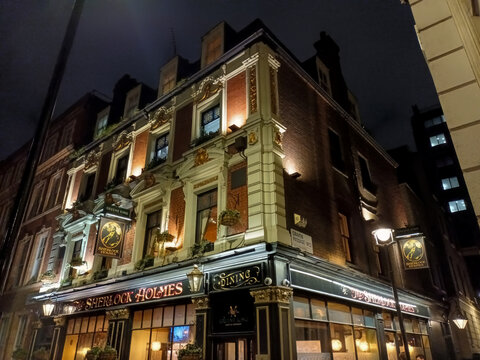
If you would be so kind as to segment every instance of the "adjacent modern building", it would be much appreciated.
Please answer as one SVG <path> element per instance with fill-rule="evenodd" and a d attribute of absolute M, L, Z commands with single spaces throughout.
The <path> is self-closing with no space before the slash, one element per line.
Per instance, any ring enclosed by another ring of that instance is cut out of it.
<path fill-rule="evenodd" d="M 450 320 L 458 315 L 445 296 L 450 273 L 442 267 L 444 244 L 430 229 L 426 214 L 429 210 L 405 184 L 398 184 L 395 161 L 363 130 L 358 114 L 358 106 L 341 73 L 338 47 L 328 35 L 321 32 L 315 56 L 301 64 L 258 19 L 239 32 L 222 22 L 202 37 L 200 61 L 191 63 L 177 55 L 161 68 L 158 94 L 125 76 L 117 84 L 111 102 L 98 110 L 90 142 L 71 154 L 65 167 L 65 186 L 58 186 L 56 225 L 51 227 L 46 238 L 20 233 L 10 272 L 4 275 L 9 285 L 1 297 L 0 356 L 7 358 L 17 348 L 24 348 L 30 356 L 43 347 L 52 359 L 81 360 L 92 347 L 115 347 L 119 359 L 178 359 L 179 351 L 189 343 L 196 343 L 205 359 L 398 359 L 408 344 L 411 359 L 422 353 L 428 359 L 460 359 L 457 343 L 465 338 L 452 336 Z M 382 247 L 375 242 L 372 231 L 387 227 L 395 229 L 392 246 Z M 31 336 L 18 335 L 22 316 L 32 323 Z M 10 299 L 24 293 L 22 306 L 12 306 Z M 30 208 L 46 210 L 51 197 Z M 391 276 L 398 291 L 399 303 L 394 299 Z M 30 244 L 29 257 L 21 244 Z M 31 204 L 37 204 L 33 188 Z"/>
<path fill-rule="evenodd" d="M 416 24 L 415 26 L 421 47 L 433 78 L 439 98 L 470 196 L 477 221 L 480 221 L 480 157 L 478 151 L 478 138 L 480 134 L 480 112 L 477 105 L 480 100 L 480 9 L 478 0 L 412 0 L 410 5 Z"/>

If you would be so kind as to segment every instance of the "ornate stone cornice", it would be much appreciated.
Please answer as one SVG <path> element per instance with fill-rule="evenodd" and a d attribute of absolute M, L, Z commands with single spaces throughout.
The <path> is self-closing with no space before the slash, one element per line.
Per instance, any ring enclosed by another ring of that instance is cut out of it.
<path fill-rule="evenodd" d="M 114 151 L 118 151 L 124 148 L 130 144 L 132 142 L 133 138 L 132 134 L 126 132 L 128 131 L 124 130 L 117 136 L 112 145 Z"/>
<path fill-rule="evenodd" d="M 64 327 L 66 324 L 66 317 L 62 316 L 57 316 L 53 318 L 53 320 L 56 328 L 57 327 Z"/>
<path fill-rule="evenodd" d="M 162 125 L 172 120 L 172 113 L 173 107 L 169 109 L 165 108 L 167 107 L 162 106 L 154 112 L 154 113 L 150 118 L 149 116 L 150 131 L 152 131 L 156 129 Z"/>
<path fill-rule="evenodd" d="M 84 169 L 87 170 L 90 168 L 91 168 L 98 165 L 101 155 L 101 151 L 99 150 L 100 151 L 91 150 L 87 155 L 84 162 L 85 166 Z"/>
<path fill-rule="evenodd" d="M 277 71 L 280 66 L 280 62 L 279 61 L 275 59 L 275 57 L 270 54 L 268 54 L 268 62 L 271 68 L 272 68 Z"/>
<path fill-rule="evenodd" d="M 195 306 L 196 309 L 209 309 L 209 297 L 207 296 L 201 296 L 197 297 L 192 297 L 192 302 Z"/>
<path fill-rule="evenodd" d="M 255 298 L 255 304 L 268 303 L 283 303 L 287 304 L 290 303 L 292 297 L 293 291 L 291 288 L 287 287 L 271 286 L 273 287 L 268 287 L 257 290 L 250 291 L 250 295 Z"/>
<path fill-rule="evenodd" d="M 198 103 L 203 101 L 214 95 L 220 91 L 223 86 L 221 78 L 215 79 L 211 77 L 206 77 L 201 83 L 198 90 L 193 92 L 192 97 L 195 103 Z"/>
<path fill-rule="evenodd" d="M 130 312 L 128 308 L 122 308 L 124 309 L 108 310 L 106 311 L 106 315 L 109 320 L 115 320 L 124 319 L 128 319 L 130 314 Z"/>

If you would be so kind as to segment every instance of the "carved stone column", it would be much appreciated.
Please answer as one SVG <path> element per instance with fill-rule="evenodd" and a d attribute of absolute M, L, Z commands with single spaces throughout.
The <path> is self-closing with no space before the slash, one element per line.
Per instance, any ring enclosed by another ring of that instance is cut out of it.
<path fill-rule="evenodd" d="M 198 345 L 202 347 L 203 351 L 203 358 L 207 358 L 207 331 L 210 327 L 210 310 L 209 297 L 207 296 L 192 297 L 192 302 L 195 306 L 196 314 L 196 320 L 195 322 L 196 326 L 195 341 Z"/>
<path fill-rule="evenodd" d="M 51 360 L 60 360 L 62 357 L 63 350 L 66 334 L 66 325 L 67 321 L 66 317 L 62 316 L 57 316 L 53 318 L 54 326 L 51 349 Z"/>
<path fill-rule="evenodd" d="M 127 352 L 127 347 L 130 340 L 127 336 L 130 332 L 128 328 L 129 324 L 130 311 L 127 307 L 122 309 L 110 310 L 106 311 L 106 317 L 109 322 L 107 338 L 107 345 L 109 345 L 117 350 L 117 355 L 118 359 L 128 358 L 128 354 L 123 354 Z"/>
<path fill-rule="evenodd" d="M 291 305 L 293 290 L 287 287 L 271 286 L 250 291 L 251 296 L 255 299 L 257 338 L 257 353 L 256 360 L 261 360 L 280 359 L 287 360 L 294 359 L 293 342 L 293 326 L 291 314 Z"/>

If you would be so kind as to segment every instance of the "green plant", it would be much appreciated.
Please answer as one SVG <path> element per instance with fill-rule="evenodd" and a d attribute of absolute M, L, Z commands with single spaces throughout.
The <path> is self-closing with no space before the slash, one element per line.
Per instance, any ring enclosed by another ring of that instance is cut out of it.
<path fill-rule="evenodd" d="M 199 346 L 194 343 L 188 343 L 186 346 L 179 350 L 178 355 L 178 359 L 181 360 L 182 360 L 183 357 L 190 355 L 196 355 L 201 356 L 202 354 L 202 347 Z"/>
<path fill-rule="evenodd" d="M 72 258 L 69 264 L 70 264 L 71 267 L 80 266 L 86 263 L 87 262 L 83 260 L 82 257 L 78 256 L 74 257 L 72 257 Z"/>
<path fill-rule="evenodd" d="M 102 130 L 94 136 L 94 140 L 96 140 L 111 133 L 114 129 L 118 127 L 119 124 L 117 122 L 116 124 L 112 124 L 108 126 Z"/>
<path fill-rule="evenodd" d="M 154 257 L 150 255 L 146 255 L 145 257 L 139 260 L 135 263 L 135 269 L 138 270 L 142 271 L 143 270 L 147 267 L 153 266 L 154 262 Z"/>
<path fill-rule="evenodd" d="M 102 350 L 100 347 L 93 347 L 89 350 L 88 350 L 85 356 L 85 359 L 90 360 L 95 360 L 97 359 L 99 355 Z"/>
<path fill-rule="evenodd" d="M 101 269 L 94 272 L 92 278 L 95 280 L 97 280 L 105 278 L 108 276 L 108 269 Z"/>
<path fill-rule="evenodd" d="M 41 275 L 40 280 L 43 281 L 51 281 L 55 279 L 56 277 L 56 273 L 52 270 L 47 270 L 46 272 Z"/>
<path fill-rule="evenodd" d="M 99 360 L 109 360 L 116 359 L 117 355 L 117 351 L 116 349 L 112 347 L 107 345 L 106 347 L 99 352 L 98 357 Z"/>
<path fill-rule="evenodd" d="M 167 231 L 165 231 L 161 233 L 159 231 L 156 235 L 156 241 L 159 242 L 168 242 L 173 241 L 174 237 L 175 239 L 174 235 L 171 234 Z"/>
<path fill-rule="evenodd" d="M 12 358 L 16 360 L 23 360 L 27 358 L 28 354 L 29 353 L 25 350 L 21 348 L 17 348 L 12 354 Z"/>
<path fill-rule="evenodd" d="M 199 242 L 194 244 L 191 249 L 192 254 L 192 257 L 197 256 L 195 257 L 202 256 L 205 252 L 213 250 L 213 243 L 210 243 L 212 242 L 205 240 L 203 240 Z"/>
<path fill-rule="evenodd" d="M 84 152 L 86 147 L 84 146 L 82 146 L 82 147 L 76 150 L 74 150 L 71 154 L 70 152 L 69 158 L 70 160 L 74 160 L 81 156 Z"/>
<path fill-rule="evenodd" d="M 222 225 L 227 226 L 231 226 L 235 225 L 238 221 L 240 217 L 240 213 L 238 210 L 234 209 L 226 209 L 221 212 L 220 213 L 218 217 L 218 222 Z"/>
<path fill-rule="evenodd" d="M 166 158 L 160 158 L 154 157 L 146 166 L 144 170 L 147 170 L 152 169 L 159 165 L 164 163 L 166 160 Z"/>
<path fill-rule="evenodd" d="M 42 347 L 38 349 L 34 351 L 33 350 L 32 356 L 33 354 L 33 359 L 38 360 L 48 360 L 50 354 L 45 347 Z"/>

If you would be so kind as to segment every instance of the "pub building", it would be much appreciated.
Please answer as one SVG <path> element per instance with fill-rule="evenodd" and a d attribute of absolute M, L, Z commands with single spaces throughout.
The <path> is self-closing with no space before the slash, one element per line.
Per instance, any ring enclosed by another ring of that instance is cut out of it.
<path fill-rule="evenodd" d="M 238 33 L 223 21 L 202 37 L 202 58 L 193 64 L 178 56 L 161 68 L 158 95 L 152 100 L 151 89 L 127 76 L 118 81 L 111 104 L 98 113 L 94 140 L 75 153 L 65 174 L 64 212 L 56 218 L 42 251 L 31 253 L 45 258 L 33 284 L 5 291 L 3 301 L 20 290 L 30 291 L 26 307 L 47 310 L 36 321 L 28 341 L 2 335 L 5 328 L 18 329 L 17 312 L 4 311 L 0 320 L 0 354 L 11 354 L 15 346 L 28 349 L 29 355 L 46 346 L 52 360 L 83 360 L 91 348 L 113 346 L 120 360 L 175 360 L 187 343 L 197 344 L 205 360 L 381 359 L 398 360 L 407 340 L 410 358 L 422 353 L 428 359 L 455 359 L 461 346 L 472 340 L 473 331 L 457 337 L 450 332 L 458 286 L 469 287 L 468 279 L 459 280 L 460 271 L 450 273 L 452 268 L 463 269 L 463 259 L 454 253 L 447 234 L 438 234 L 441 212 L 431 221 L 428 211 L 408 185 L 398 183 L 395 162 L 361 126 L 356 99 L 347 87 L 341 71 L 338 45 L 322 31 L 314 56 L 300 63 L 260 21 L 256 20 Z M 402 235 L 390 247 L 379 247 L 371 232 L 387 225 Z M 391 279 L 397 287 L 403 322 L 398 319 Z M 421 264 L 416 257 L 422 255 L 429 261 Z M 15 265 L 25 254 L 15 253 Z M 31 265 L 11 267 L 28 271 Z M 474 318 L 467 326 L 477 326 Z"/>

